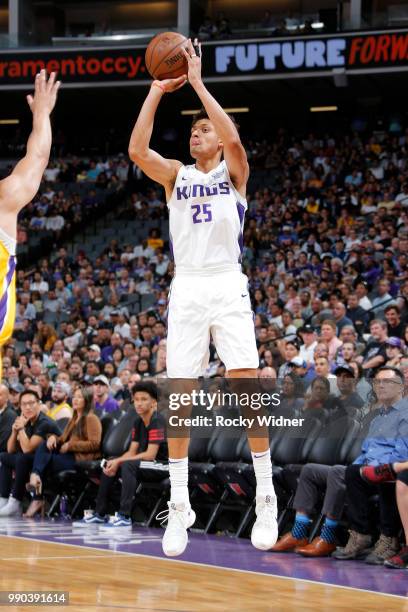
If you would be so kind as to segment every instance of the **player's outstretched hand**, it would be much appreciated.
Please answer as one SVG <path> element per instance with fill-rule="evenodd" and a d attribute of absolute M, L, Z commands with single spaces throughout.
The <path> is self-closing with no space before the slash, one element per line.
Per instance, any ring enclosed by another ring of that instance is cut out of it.
<path fill-rule="evenodd" d="M 186 58 L 188 65 L 188 80 L 193 87 L 202 81 L 201 72 L 201 58 L 202 56 L 201 45 L 196 37 L 193 44 L 191 40 L 192 39 L 188 39 L 186 48 L 182 48 L 182 51 Z"/>
<path fill-rule="evenodd" d="M 152 85 L 157 87 L 163 91 L 163 93 L 170 93 L 175 91 L 181 88 L 187 81 L 187 75 L 183 75 L 177 78 L 160 80 L 155 80 Z"/>
<path fill-rule="evenodd" d="M 47 81 L 47 74 L 44 68 L 41 72 L 36 75 L 34 89 L 34 95 L 27 95 L 27 101 L 33 113 L 44 112 L 50 114 L 55 106 L 58 90 L 62 82 L 56 80 L 56 73 L 53 71 Z"/>

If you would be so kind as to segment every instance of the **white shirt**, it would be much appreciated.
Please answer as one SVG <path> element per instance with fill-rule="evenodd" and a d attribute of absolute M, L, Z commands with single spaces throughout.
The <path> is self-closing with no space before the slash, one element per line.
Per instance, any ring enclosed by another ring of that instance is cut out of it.
<path fill-rule="evenodd" d="M 359 307 L 360 305 L 363 309 L 368 310 L 372 307 L 371 301 L 369 300 L 367 296 L 365 296 L 359 300 Z"/>
<path fill-rule="evenodd" d="M 301 345 L 299 352 L 299 357 L 308 363 L 313 363 L 314 359 L 314 351 L 317 345 L 317 341 L 315 341 L 309 346 L 307 348 L 305 344 Z"/>

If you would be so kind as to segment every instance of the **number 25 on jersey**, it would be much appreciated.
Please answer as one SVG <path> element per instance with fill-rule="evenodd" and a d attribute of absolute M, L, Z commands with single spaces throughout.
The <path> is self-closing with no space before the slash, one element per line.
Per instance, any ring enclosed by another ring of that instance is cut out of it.
<path fill-rule="evenodd" d="M 194 224 L 211 222 L 212 218 L 211 203 L 206 203 L 202 204 L 195 204 L 190 206 L 193 212 L 192 218 Z"/>

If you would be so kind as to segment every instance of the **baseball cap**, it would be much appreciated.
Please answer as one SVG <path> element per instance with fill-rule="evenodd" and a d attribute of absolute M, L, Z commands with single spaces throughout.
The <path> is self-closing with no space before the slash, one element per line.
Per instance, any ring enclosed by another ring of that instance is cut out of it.
<path fill-rule="evenodd" d="M 403 349 L 403 343 L 401 339 L 397 337 L 389 337 L 385 342 L 386 345 L 399 348 L 399 349 Z"/>
<path fill-rule="evenodd" d="M 315 328 L 311 325 L 309 324 L 307 324 L 300 327 L 299 332 L 308 333 L 313 333 L 315 332 Z"/>
<path fill-rule="evenodd" d="M 98 326 L 98 329 L 106 329 L 113 330 L 113 324 L 108 321 L 101 321 Z"/>
<path fill-rule="evenodd" d="M 68 396 L 71 394 L 71 388 L 69 384 L 63 381 L 59 381 L 57 382 L 56 382 L 53 388 L 53 390 L 59 391 L 63 393 Z"/>
<path fill-rule="evenodd" d="M 83 383 L 86 385 L 92 385 L 94 381 L 94 377 L 88 374 L 86 375 L 85 375 L 83 379 Z"/>
<path fill-rule="evenodd" d="M 157 303 L 159 306 L 166 305 L 166 300 L 164 299 L 159 299 Z"/>
<path fill-rule="evenodd" d="M 119 315 L 119 311 L 115 310 L 112 310 L 110 314 L 110 316 L 117 316 Z"/>
<path fill-rule="evenodd" d="M 24 391 L 24 387 L 21 383 L 17 382 L 15 382 L 9 385 L 9 391 L 13 391 L 16 393 L 22 393 L 20 392 Z"/>
<path fill-rule="evenodd" d="M 307 366 L 306 362 L 300 357 L 299 356 L 295 356 L 289 364 L 289 366 L 299 367 L 306 368 Z"/>
<path fill-rule="evenodd" d="M 345 363 L 337 366 L 334 372 L 335 375 L 339 374 L 341 372 L 346 372 L 350 374 L 354 379 L 355 375 L 355 372 L 352 366 L 349 365 Z"/>
<path fill-rule="evenodd" d="M 92 350 L 100 353 L 101 351 L 101 350 L 100 346 L 96 344 L 92 344 L 89 348 L 88 350 Z"/>
<path fill-rule="evenodd" d="M 103 384 L 108 387 L 110 386 L 107 377 L 103 375 L 98 375 L 98 376 L 94 378 L 93 383 L 95 384 L 99 382 Z"/>

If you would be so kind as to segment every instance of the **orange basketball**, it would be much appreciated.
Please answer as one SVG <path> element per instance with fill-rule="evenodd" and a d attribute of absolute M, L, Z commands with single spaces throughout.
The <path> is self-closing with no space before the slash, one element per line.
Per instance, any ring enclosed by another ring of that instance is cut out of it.
<path fill-rule="evenodd" d="M 187 75 L 188 67 L 187 61 L 182 52 L 181 48 L 186 46 L 187 38 L 176 32 L 165 32 L 157 35 L 151 40 L 146 50 L 145 57 L 146 68 L 154 79 L 161 80 L 171 78 L 176 78 L 184 74 Z"/>

